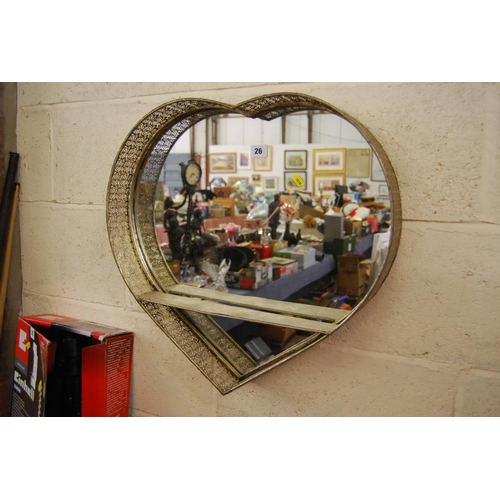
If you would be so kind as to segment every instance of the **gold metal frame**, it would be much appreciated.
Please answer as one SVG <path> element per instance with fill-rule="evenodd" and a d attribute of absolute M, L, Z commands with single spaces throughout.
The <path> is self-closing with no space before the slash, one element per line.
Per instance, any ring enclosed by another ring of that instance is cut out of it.
<path fill-rule="evenodd" d="M 212 383 L 222 394 L 226 394 L 311 347 L 331 334 L 374 296 L 389 272 L 397 252 L 401 231 L 401 204 L 397 181 L 391 164 L 383 148 L 367 129 L 350 116 L 325 102 L 307 95 L 288 93 L 265 95 L 233 106 L 205 99 L 182 99 L 169 102 L 155 109 L 136 124 L 120 148 L 111 171 L 107 196 L 107 225 L 111 247 L 118 267 L 129 289 L 143 309 L 172 341 Z M 177 283 L 160 250 L 154 229 L 154 203 L 156 186 L 164 160 L 177 140 L 189 127 L 206 118 L 223 113 L 237 113 L 249 117 L 270 120 L 290 113 L 305 110 L 318 110 L 336 114 L 352 123 L 371 145 L 385 172 L 390 193 L 392 209 L 392 238 L 389 254 L 380 276 L 359 304 L 351 312 L 331 326 L 331 331 L 318 331 L 268 362 L 259 365 L 206 313 L 172 307 L 163 297 L 174 297 L 169 291 L 176 289 Z"/>

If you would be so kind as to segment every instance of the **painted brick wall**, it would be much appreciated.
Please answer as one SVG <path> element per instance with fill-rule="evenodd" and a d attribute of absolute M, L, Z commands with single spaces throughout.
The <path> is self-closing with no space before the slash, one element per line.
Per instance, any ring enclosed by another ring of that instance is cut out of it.
<path fill-rule="evenodd" d="M 20 207 L 23 275 L 23 312 L 29 314 L 47 312 L 70 315 L 136 331 L 131 415 L 194 416 L 423 416 L 500 415 L 500 269 L 497 262 L 500 245 L 500 227 L 498 223 L 500 180 L 500 84 L 328 83 L 275 84 L 252 83 L 154 83 L 142 84 L 68 83 L 60 84 L 20 83 L 19 88 L 18 142 L 22 190 Z M 376 297 L 330 339 L 225 397 L 220 395 L 187 359 L 181 354 L 135 303 L 123 281 L 113 259 L 107 237 L 105 209 L 107 184 L 114 158 L 128 132 L 148 111 L 169 100 L 184 97 L 202 97 L 235 104 L 258 95 L 282 91 L 302 92 L 326 100 L 359 120 L 378 138 L 393 163 L 400 184 L 404 222 L 400 249 L 391 273 Z"/>

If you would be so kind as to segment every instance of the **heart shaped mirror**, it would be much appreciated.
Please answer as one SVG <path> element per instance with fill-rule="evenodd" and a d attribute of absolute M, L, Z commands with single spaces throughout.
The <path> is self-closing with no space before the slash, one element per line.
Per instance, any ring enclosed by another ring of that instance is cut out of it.
<path fill-rule="evenodd" d="M 401 229 L 401 207 L 396 177 L 387 155 L 372 134 L 353 118 L 325 102 L 302 94 L 278 94 L 259 97 L 235 106 L 202 99 L 180 99 L 158 107 L 140 121 L 126 139 L 116 157 L 108 186 L 107 213 L 110 243 L 121 274 L 140 306 L 223 395 L 308 349 L 330 335 L 374 296 L 388 273 L 396 255 Z"/>

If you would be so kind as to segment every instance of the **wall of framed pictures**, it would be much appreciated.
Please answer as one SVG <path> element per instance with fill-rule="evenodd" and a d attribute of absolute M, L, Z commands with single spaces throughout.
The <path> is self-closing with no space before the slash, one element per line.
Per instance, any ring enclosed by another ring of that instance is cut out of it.
<path fill-rule="evenodd" d="M 216 167 L 217 177 L 221 177 L 229 184 L 241 177 L 248 178 L 249 182 L 256 186 L 260 186 L 266 191 L 281 191 L 289 189 L 300 189 L 309 191 L 318 197 L 321 193 L 325 196 L 334 191 L 335 184 L 348 185 L 356 181 L 366 182 L 370 187 L 370 194 L 385 196 L 387 192 L 387 185 L 379 161 L 370 148 L 362 147 L 355 148 L 344 145 L 331 146 L 323 144 L 277 144 L 269 145 L 270 158 L 256 166 L 250 155 L 250 144 L 245 145 L 233 145 L 229 153 L 227 145 L 210 146 L 209 164 L 212 158 L 219 159 L 221 154 L 231 158 L 232 172 L 223 172 Z M 211 170 L 213 177 L 216 173 Z"/>
<path fill-rule="evenodd" d="M 195 150 L 200 155 L 202 169 L 209 172 L 208 176 L 203 176 L 203 188 L 216 177 L 231 185 L 241 180 L 262 188 L 264 192 L 276 192 L 291 189 L 300 189 L 312 192 L 315 196 L 327 196 L 334 188 L 335 184 L 348 185 L 356 181 L 366 182 L 370 187 L 370 194 L 386 196 L 387 185 L 379 162 L 360 133 L 350 124 L 341 118 L 333 115 L 315 115 L 312 138 L 314 142 L 308 143 L 306 114 L 288 115 L 286 120 L 286 143 L 282 143 L 282 123 L 279 119 L 268 122 L 254 120 L 238 115 L 230 115 L 217 118 L 217 144 L 206 147 L 206 121 L 195 124 Z M 189 152 L 191 145 L 191 136 L 185 133 L 174 146 L 173 153 Z M 268 145 L 268 158 L 251 158 L 251 145 Z"/>

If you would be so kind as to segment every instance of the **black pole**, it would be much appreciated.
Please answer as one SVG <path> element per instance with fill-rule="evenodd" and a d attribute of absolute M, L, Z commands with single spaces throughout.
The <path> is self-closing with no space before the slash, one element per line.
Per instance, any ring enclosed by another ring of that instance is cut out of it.
<path fill-rule="evenodd" d="M 6 249 L 7 240 L 7 236 L 15 191 L 16 178 L 20 154 L 16 153 L 10 152 L 9 164 L 5 181 L 0 208 L 0 265 L 2 265 Z"/>

